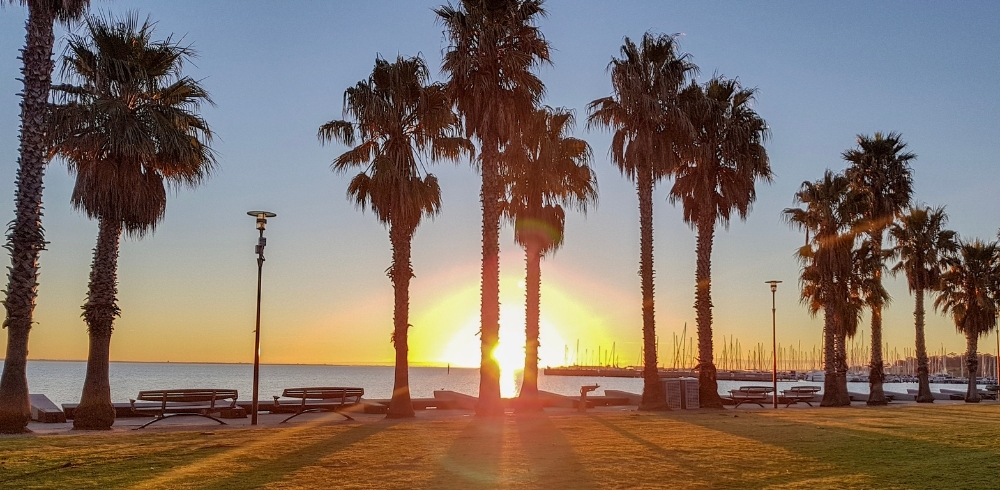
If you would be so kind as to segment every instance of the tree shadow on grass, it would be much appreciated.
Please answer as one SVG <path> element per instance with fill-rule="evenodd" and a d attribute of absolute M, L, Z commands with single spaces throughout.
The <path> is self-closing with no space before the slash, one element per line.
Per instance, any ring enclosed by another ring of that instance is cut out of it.
<path fill-rule="evenodd" d="M 987 488 L 994 484 L 999 465 L 994 452 L 905 437 L 904 433 L 895 434 L 808 423 L 750 413 L 713 413 L 683 414 L 668 413 L 663 416 L 677 422 L 691 424 L 707 429 L 781 448 L 797 455 L 812 458 L 824 464 L 823 475 L 803 471 L 777 476 L 774 480 L 757 484 L 791 484 L 818 477 L 843 476 L 863 474 L 870 476 L 872 484 L 885 488 Z M 745 419 L 734 424 L 734 414 Z"/>
<path fill-rule="evenodd" d="M 504 417 L 474 417 L 456 437 L 441 461 L 438 470 L 428 486 L 432 488 L 486 488 L 498 486 L 500 482 L 500 465 L 503 449 Z"/>
<path fill-rule="evenodd" d="M 277 458 L 254 466 L 252 470 L 234 474 L 224 479 L 205 484 L 199 488 L 210 489 L 254 488 L 278 481 L 287 475 L 300 469 L 314 465 L 320 460 L 328 456 L 344 450 L 389 428 L 400 422 L 394 421 L 382 421 L 380 422 L 360 425 L 345 431 L 317 440 Z"/>
<path fill-rule="evenodd" d="M 594 488 L 595 484 L 587 470 L 580 462 L 567 439 L 545 414 L 518 415 L 515 420 L 515 424 L 521 448 L 528 462 L 532 482 L 540 487 L 555 488 Z"/>
<path fill-rule="evenodd" d="M 596 415 L 586 415 L 592 420 L 614 432 L 641 445 L 654 454 L 669 462 L 678 468 L 685 468 L 691 465 L 689 461 L 679 455 L 676 451 L 672 451 L 660 445 L 609 421 L 604 417 Z M 687 477 L 693 478 L 693 471 Z"/>

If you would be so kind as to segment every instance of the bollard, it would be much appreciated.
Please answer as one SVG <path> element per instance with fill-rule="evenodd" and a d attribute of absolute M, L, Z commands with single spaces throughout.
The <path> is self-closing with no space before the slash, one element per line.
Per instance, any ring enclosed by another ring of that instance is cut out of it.
<path fill-rule="evenodd" d="M 578 407 L 579 412 L 586 412 L 586 403 L 587 393 L 596 390 L 600 385 L 595 384 L 593 385 L 587 385 L 581 386 L 580 393 L 580 399 Z"/>

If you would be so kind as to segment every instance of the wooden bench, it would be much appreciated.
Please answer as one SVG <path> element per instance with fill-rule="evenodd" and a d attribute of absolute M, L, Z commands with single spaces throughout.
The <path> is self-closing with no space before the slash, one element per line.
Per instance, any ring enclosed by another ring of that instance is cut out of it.
<path fill-rule="evenodd" d="M 744 386 L 734 390 L 730 390 L 730 398 L 736 403 L 734 408 L 738 408 L 742 403 L 754 403 L 758 405 L 762 408 L 764 407 L 762 402 L 766 401 L 770 398 L 769 394 L 773 392 L 773 387 L 757 386 Z"/>
<path fill-rule="evenodd" d="M 355 420 L 339 410 L 359 404 L 364 393 L 364 388 L 344 387 L 307 387 L 305 388 L 288 388 L 284 390 L 281 396 L 274 396 L 274 408 L 280 407 L 280 398 L 294 398 L 302 400 L 297 405 L 297 409 L 295 413 L 281 422 L 282 424 L 303 413 L 322 411 L 333 411 L 349 420 Z"/>
<path fill-rule="evenodd" d="M 996 400 L 1000 399 L 1000 385 L 989 385 L 985 387 L 985 391 L 991 394 L 991 400 Z"/>
<path fill-rule="evenodd" d="M 816 400 L 815 398 L 821 390 L 821 388 L 817 386 L 795 386 L 791 388 L 783 391 L 783 396 L 786 403 L 786 408 L 793 404 L 800 402 L 804 402 L 811 407 L 811 403 Z"/>
<path fill-rule="evenodd" d="M 223 389 L 172 389 L 168 390 L 152 390 L 140 391 L 135 399 L 130 399 L 131 410 L 136 413 L 148 413 L 154 416 L 153 420 L 135 429 L 137 430 L 164 419 L 177 416 L 198 416 L 208 418 L 224 425 L 226 423 L 210 415 L 214 413 L 234 409 L 238 394 L 237 390 Z M 160 406 L 137 406 L 136 401 L 159 402 Z"/>

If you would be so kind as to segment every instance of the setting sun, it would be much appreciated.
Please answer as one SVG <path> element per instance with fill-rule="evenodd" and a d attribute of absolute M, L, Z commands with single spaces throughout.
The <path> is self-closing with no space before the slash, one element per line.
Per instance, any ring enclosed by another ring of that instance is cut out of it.
<path fill-rule="evenodd" d="M 428 282 L 435 293 L 429 306 L 414 312 L 411 342 L 411 355 L 414 362 L 457 367 L 480 367 L 480 348 L 479 284 L 465 282 L 477 267 L 475 263 L 428 278 Z M 625 345 L 626 338 L 615 338 L 611 335 L 605 318 L 592 310 L 588 303 L 589 298 L 575 295 L 559 281 L 556 266 L 552 265 L 552 279 L 542 284 L 542 298 L 540 326 L 539 367 L 555 366 L 574 361 L 574 353 L 566 350 L 579 339 L 584 346 L 610 345 L 617 340 L 619 347 Z M 514 386 L 515 373 L 520 372 L 524 364 L 525 321 L 523 276 L 515 274 L 505 275 L 501 281 L 501 305 L 499 343 L 493 353 L 506 377 L 505 386 Z M 573 275 L 572 279 L 597 289 L 591 280 Z M 607 296 L 615 292 L 602 291 Z M 504 396 L 514 395 L 505 391 Z"/>

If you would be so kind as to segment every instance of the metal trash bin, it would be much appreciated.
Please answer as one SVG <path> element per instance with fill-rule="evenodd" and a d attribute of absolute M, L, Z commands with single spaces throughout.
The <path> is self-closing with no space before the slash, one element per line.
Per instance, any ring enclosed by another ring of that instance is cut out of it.
<path fill-rule="evenodd" d="M 696 409 L 700 408 L 699 382 L 698 378 L 688 377 L 670 378 L 661 380 L 665 390 L 668 407 L 673 410 Z"/>

